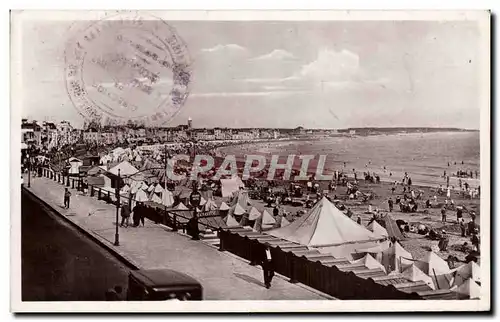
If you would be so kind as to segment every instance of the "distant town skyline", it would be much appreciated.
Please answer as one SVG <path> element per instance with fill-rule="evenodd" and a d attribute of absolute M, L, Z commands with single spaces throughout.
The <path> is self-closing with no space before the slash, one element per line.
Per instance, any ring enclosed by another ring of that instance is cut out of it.
<path fill-rule="evenodd" d="M 169 23 L 186 42 L 193 60 L 193 73 L 189 97 L 179 113 L 167 126 L 186 124 L 189 117 L 193 118 L 193 127 L 200 128 L 228 127 L 235 128 L 322 128 L 329 129 L 359 127 L 448 127 L 470 129 L 479 129 L 479 49 L 480 33 L 475 21 L 309 21 L 305 22 L 267 21 L 173 21 Z M 77 127 L 82 127 L 84 119 L 72 105 L 65 89 L 64 76 L 64 48 L 70 21 L 25 21 L 23 25 L 22 50 L 22 63 L 23 117 L 44 121 L 68 120 Z"/>

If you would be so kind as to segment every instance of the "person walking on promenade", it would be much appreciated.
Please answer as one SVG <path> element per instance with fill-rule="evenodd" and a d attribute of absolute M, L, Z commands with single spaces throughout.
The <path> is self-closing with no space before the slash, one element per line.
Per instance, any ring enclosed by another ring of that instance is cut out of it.
<path fill-rule="evenodd" d="M 196 211 L 196 207 L 193 213 L 193 217 L 188 221 L 187 228 L 187 232 L 192 238 L 192 240 L 200 240 L 199 236 L 200 232 L 198 224 L 198 217 Z"/>
<path fill-rule="evenodd" d="M 442 220 L 442 222 L 446 222 L 446 210 L 444 206 L 441 210 Z"/>
<path fill-rule="evenodd" d="M 274 276 L 274 272 L 273 261 L 271 256 L 271 252 L 268 245 L 266 245 L 265 248 L 265 252 L 264 257 L 262 263 L 263 272 L 264 276 L 264 284 L 268 290 L 271 286 L 271 282 Z"/>
<path fill-rule="evenodd" d="M 67 189 L 69 188 L 65 188 L 64 197 L 64 206 L 67 210 L 69 208 L 70 204 L 70 200 L 71 192 Z"/>
<path fill-rule="evenodd" d="M 394 204 L 392 198 L 389 198 L 388 202 L 389 208 L 389 212 L 392 212 L 393 210 L 393 206 Z"/>
<path fill-rule="evenodd" d="M 133 218 L 133 225 L 134 227 L 138 227 L 139 226 L 142 210 L 142 206 L 140 202 L 137 202 L 136 206 L 133 209 L 132 220 Z"/>
<path fill-rule="evenodd" d="M 121 216 L 122 218 L 120 226 L 123 227 L 123 226 L 128 227 L 129 225 L 130 215 L 130 211 L 129 206 L 124 204 L 121 208 Z"/>

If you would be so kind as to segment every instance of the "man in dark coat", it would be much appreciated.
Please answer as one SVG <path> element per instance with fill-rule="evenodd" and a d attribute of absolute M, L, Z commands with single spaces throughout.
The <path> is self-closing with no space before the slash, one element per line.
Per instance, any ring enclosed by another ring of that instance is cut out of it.
<path fill-rule="evenodd" d="M 69 188 L 65 188 L 64 197 L 64 206 L 67 210 L 68 209 L 70 205 L 70 201 L 71 193 L 68 189 Z"/>
<path fill-rule="evenodd" d="M 140 223 L 140 219 L 142 216 L 143 211 L 143 207 L 141 203 L 139 201 L 134 208 L 133 211 L 133 225 L 134 227 L 138 227 Z"/>
<path fill-rule="evenodd" d="M 274 269 L 273 262 L 270 249 L 268 245 L 266 245 L 264 251 L 264 256 L 262 260 L 262 265 L 264 277 L 264 282 L 265 286 L 269 289 L 271 287 L 271 283 L 272 279 L 274 276 Z"/>
<path fill-rule="evenodd" d="M 198 217 L 196 211 L 196 209 L 193 214 L 193 217 L 188 221 L 187 228 L 187 233 L 191 236 L 193 240 L 199 240 L 199 233 L 200 233 L 198 225 Z"/>

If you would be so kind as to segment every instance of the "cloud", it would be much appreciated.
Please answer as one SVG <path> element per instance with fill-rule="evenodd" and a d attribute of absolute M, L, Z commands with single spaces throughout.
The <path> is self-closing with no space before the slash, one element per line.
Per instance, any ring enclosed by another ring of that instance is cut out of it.
<path fill-rule="evenodd" d="M 291 53 L 285 50 L 280 49 L 276 49 L 271 52 L 254 58 L 251 60 L 257 61 L 262 60 L 260 61 L 269 60 L 283 60 L 296 59 L 296 57 Z"/>
<path fill-rule="evenodd" d="M 219 44 L 211 48 L 207 48 L 200 50 L 203 52 L 207 52 L 211 53 L 227 51 L 238 52 L 245 52 L 248 50 L 247 49 L 243 47 L 236 44 L 229 44 L 221 45 L 223 44 Z"/>
<path fill-rule="evenodd" d="M 352 79 L 359 71 L 359 56 L 345 49 L 339 52 L 328 49 L 324 49 L 318 52 L 317 59 L 303 66 L 296 76 L 303 77 L 303 78 L 316 80 L 321 82 L 340 81 Z"/>

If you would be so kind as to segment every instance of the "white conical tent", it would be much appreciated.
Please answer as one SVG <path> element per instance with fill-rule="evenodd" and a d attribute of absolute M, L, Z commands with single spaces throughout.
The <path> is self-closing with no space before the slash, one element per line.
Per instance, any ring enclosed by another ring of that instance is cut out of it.
<path fill-rule="evenodd" d="M 467 279 L 471 279 L 476 282 L 480 284 L 480 268 L 478 264 L 472 261 L 470 262 L 462 265 L 452 271 L 453 279 L 453 286 L 458 286 L 465 282 Z"/>
<path fill-rule="evenodd" d="M 229 215 L 226 218 L 226 225 L 229 227 L 236 227 L 240 226 L 240 225 L 233 216 Z"/>
<path fill-rule="evenodd" d="M 226 204 L 228 203 L 222 202 L 220 206 L 219 205 L 219 210 L 224 211 L 226 211 L 230 209 L 230 207 Z"/>
<path fill-rule="evenodd" d="M 159 184 L 158 183 L 154 189 L 154 192 L 158 194 L 162 194 L 164 191 L 163 187 Z"/>
<path fill-rule="evenodd" d="M 150 201 L 160 204 L 162 204 L 162 200 L 157 194 L 153 193 L 152 193 Z"/>
<path fill-rule="evenodd" d="M 413 282 L 424 281 L 430 288 L 435 289 L 434 283 L 431 277 L 426 274 L 419 269 L 416 265 L 413 264 L 409 266 L 402 272 L 402 276 L 406 277 L 408 279 Z"/>
<path fill-rule="evenodd" d="M 200 202 L 200 204 L 198 205 L 202 206 L 206 204 L 207 200 L 205 198 L 201 197 Z"/>
<path fill-rule="evenodd" d="M 204 204 L 203 209 L 205 211 L 210 211 L 217 210 L 217 206 L 214 200 L 213 199 L 210 199 Z"/>
<path fill-rule="evenodd" d="M 386 271 L 383 265 L 375 259 L 369 254 L 366 254 L 365 256 L 357 260 L 351 261 L 352 264 L 362 264 L 369 269 L 374 269 L 378 268 L 382 270 L 385 274 Z"/>
<path fill-rule="evenodd" d="M 414 263 L 412 254 L 406 251 L 397 241 L 388 248 L 382 251 L 382 263 L 386 269 L 387 272 L 395 271 L 399 273 Z M 384 248 L 381 246 L 377 246 L 374 250 L 370 249 L 358 250 L 358 252 L 364 252 L 375 253 L 378 249 L 382 250 Z"/>
<path fill-rule="evenodd" d="M 261 213 L 254 207 L 252 207 L 249 212 L 249 217 L 248 219 L 252 221 L 257 219 L 257 218 L 261 216 Z"/>
<path fill-rule="evenodd" d="M 127 185 L 125 185 L 121 188 L 120 193 L 121 194 L 125 194 L 129 192 L 130 191 L 130 187 Z"/>
<path fill-rule="evenodd" d="M 480 298 L 481 294 L 481 288 L 476 282 L 471 279 L 467 279 L 466 281 L 459 286 L 456 286 L 450 289 L 452 291 L 461 295 L 466 296 L 471 299 L 476 299 Z"/>
<path fill-rule="evenodd" d="M 451 287 L 453 276 L 447 262 L 440 257 L 436 254 L 431 251 L 427 252 L 423 259 L 415 262 L 415 264 L 418 268 L 431 277 L 437 289 L 447 289 Z"/>
<path fill-rule="evenodd" d="M 425 255 L 423 259 L 415 262 L 415 265 L 421 269 L 425 273 L 431 276 L 434 274 L 443 274 L 448 273 L 451 271 L 446 261 L 433 252 L 429 250 Z"/>
<path fill-rule="evenodd" d="M 237 215 L 242 215 L 246 212 L 245 209 L 238 204 L 237 204 L 233 207 L 235 208 L 230 208 L 233 210 L 232 213 L 232 214 Z"/>
<path fill-rule="evenodd" d="M 188 209 L 182 202 L 178 204 L 174 209 L 179 210 L 188 210 Z"/>
<path fill-rule="evenodd" d="M 137 155 L 135 159 L 135 161 L 140 162 L 142 161 L 142 157 L 139 155 Z"/>
<path fill-rule="evenodd" d="M 262 222 L 263 225 L 274 225 L 276 222 L 276 220 L 272 215 L 271 216 L 267 210 L 264 210 L 262 214 L 263 219 Z M 286 220 L 284 216 L 282 218 Z M 283 226 L 284 225 L 280 226 L 283 227 Z"/>
<path fill-rule="evenodd" d="M 379 224 L 376 220 L 374 220 L 366 227 L 371 231 L 375 234 L 375 235 L 383 237 L 388 237 L 389 235 L 386 229 Z"/>
<path fill-rule="evenodd" d="M 118 171 L 119 172 L 121 176 L 129 176 L 137 174 L 139 170 L 127 161 L 124 161 L 108 170 L 110 171 L 109 172 L 115 175 L 118 175 Z"/>
<path fill-rule="evenodd" d="M 164 189 L 161 195 L 161 204 L 165 205 L 166 207 L 170 207 L 173 205 L 174 201 L 174 197 L 171 191 Z"/>
<path fill-rule="evenodd" d="M 290 224 L 290 222 L 284 217 L 282 217 L 281 220 L 281 227 L 284 227 Z"/>
<path fill-rule="evenodd" d="M 132 194 L 136 194 L 142 184 L 141 182 L 136 181 L 132 181 L 130 185 L 130 193 Z"/>
<path fill-rule="evenodd" d="M 149 199 L 145 191 L 143 190 L 138 190 L 134 197 L 135 201 L 140 202 L 144 202 L 149 200 Z"/>
<path fill-rule="evenodd" d="M 296 220 L 285 227 L 274 229 L 268 232 L 270 235 L 304 245 L 315 247 L 330 245 L 338 245 L 360 241 L 372 241 L 379 240 L 375 235 L 364 227 L 359 225 L 346 216 L 327 199 L 323 197 L 309 212 Z"/>

